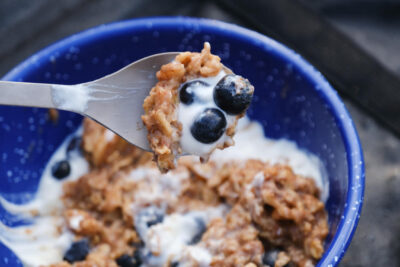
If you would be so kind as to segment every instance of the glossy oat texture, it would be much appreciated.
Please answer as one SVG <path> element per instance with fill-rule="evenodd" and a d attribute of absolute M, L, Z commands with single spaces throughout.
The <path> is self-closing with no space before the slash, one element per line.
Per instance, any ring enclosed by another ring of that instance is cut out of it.
<path fill-rule="evenodd" d="M 113 72 L 133 61 L 152 54 L 169 51 L 199 51 L 206 40 L 212 44 L 214 53 L 220 56 L 225 65 L 236 73 L 249 79 L 256 88 L 253 101 L 248 113 L 250 117 L 262 123 L 268 136 L 275 138 L 288 138 L 297 142 L 300 147 L 305 148 L 320 157 L 328 172 L 330 196 L 327 203 L 327 209 L 329 214 L 330 232 L 325 245 L 326 251 L 318 266 L 337 266 L 348 246 L 357 224 L 363 199 L 364 181 L 364 165 L 361 148 L 355 128 L 341 100 L 319 72 L 298 55 L 284 46 L 262 35 L 240 27 L 212 20 L 172 17 L 174 18 L 150 18 L 125 21 L 97 27 L 63 40 L 37 53 L 12 70 L 4 79 L 8 80 L 68 84 L 73 84 L 92 80 Z M 57 123 L 50 121 L 47 110 L 1 106 L 0 111 L 0 194 L 6 198 L 15 202 L 23 202 L 29 200 L 34 193 L 46 162 L 65 137 L 78 127 L 82 118 L 74 113 L 61 112 Z M 0 244 L 0 266 L 20 266 L 18 259 L 5 247 Z M 27 222 L 20 221 L 0 207 L 0 220 L 6 225 L 16 225 Z"/>

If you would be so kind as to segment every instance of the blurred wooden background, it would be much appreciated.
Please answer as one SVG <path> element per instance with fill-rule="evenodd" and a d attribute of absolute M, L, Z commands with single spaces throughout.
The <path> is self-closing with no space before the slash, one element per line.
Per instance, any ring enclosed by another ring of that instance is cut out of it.
<path fill-rule="evenodd" d="M 0 0 L 0 9 L 0 76 L 2 76 L 19 62 L 44 47 L 62 38 L 94 26 L 115 21 L 145 16 L 178 15 L 213 18 L 255 29 L 254 25 L 238 16 L 226 5 L 227 1 L 177 0 L 56 0 Z M 343 96 L 358 129 L 363 146 L 366 163 L 367 177 L 366 196 L 360 223 L 351 245 L 340 266 L 349 267 L 382 266 L 400 266 L 400 204 L 400 139 L 374 120 L 369 115 Z M 396 75 L 400 75 L 400 0 L 301 0 L 302 4 L 342 32 L 353 42 L 376 59 L 383 66 Z"/>

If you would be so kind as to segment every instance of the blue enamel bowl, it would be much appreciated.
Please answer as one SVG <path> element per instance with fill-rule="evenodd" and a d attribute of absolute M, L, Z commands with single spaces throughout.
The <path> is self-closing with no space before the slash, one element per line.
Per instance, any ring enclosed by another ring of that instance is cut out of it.
<path fill-rule="evenodd" d="M 364 184 L 364 163 L 360 144 L 355 127 L 343 103 L 324 77 L 299 55 L 281 44 L 265 36 L 250 30 L 233 25 L 213 20 L 178 17 L 158 17 L 125 21 L 97 27 L 72 36 L 56 43 L 35 54 L 10 71 L 3 80 L 68 84 L 73 84 L 93 80 L 115 71 L 136 60 L 152 54 L 168 51 L 199 51 L 206 40 L 212 44 L 212 51 L 220 56 L 224 64 L 235 72 L 249 79 L 256 88 L 254 100 L 249 111 L 249 116 L 263 124 L 267 136 L 274 138 L 287 138 L 296 141 L 299 146 L 306 149 L 320 157 L 328 172 L 330 196 L 327 202 L 330 231 L 325 244 L 326 251 L 318 266 L 337 266 L 350 242 L 357 225 L 363 200 Z M 17 203 L 29 201 L 34 194 L 42 172 L 47 161 L 66 136 L 72 132 L 80 125 L 82 117 L 74 113 L 60 112 L 59 122 L 55 124 L 48 118 L 47 110 L 42 109 L 0 106 L 0 194 L 12 201 Z M 16 266 L 21 265 L 13 253 L 0 243 L 0 265 Z M 0 218 L 4 224 L 14 226 L 20 223 L 0 207 Z"/>

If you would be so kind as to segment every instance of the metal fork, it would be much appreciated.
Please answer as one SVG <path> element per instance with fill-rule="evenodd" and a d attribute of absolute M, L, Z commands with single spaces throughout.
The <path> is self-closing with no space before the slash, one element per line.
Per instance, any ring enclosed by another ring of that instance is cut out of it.
<path fill-rule="evenodd" d="M 156 54 L 139 60 L 111 74 L 96 80 L 76 85 L 64 85 L 20 82 L 0 81 L 0 104 L 5 105 L 28 106 L 32 107 L 51 108 L 75 112 L 93 119 L 136 146 L 146 150 L 150 150 L 147 138 L 147 131 L 142 123 L 141 116 L 144 112 L 142 106 L 144 99 L 149 93 L 150 89 L 157 83 L 156 73 L 162 65 L 172 61 L 179 52 L 170 52 L 168 53 Z"/>

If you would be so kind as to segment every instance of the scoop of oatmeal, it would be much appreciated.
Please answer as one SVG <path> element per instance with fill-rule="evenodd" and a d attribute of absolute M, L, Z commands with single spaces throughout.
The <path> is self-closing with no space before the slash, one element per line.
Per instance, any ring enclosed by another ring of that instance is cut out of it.
<path fill-rule="evenodd" d="M 205 162 L 211 152 L 217 148 L 222 149 L 233 145 L 233 137 L 238 119 L 244 115 L 251 101 L 254 89 L 248 80 L 234 74 L 221 63 L 218 56 L 211 54 L 209 43 L 205 43 L 201 53 L 191 52 L 180 53 L 173 62 L 163 65 L 157 75 L 159 81 L 151 90 L 143 105 L 145 112 L 142 119 L 148 131 L 148 140 L 153 151 L 160 170 L 165 171 L 176 167 L 176 159 L 181 155 L 189 154 L 200 156 Z"/>

